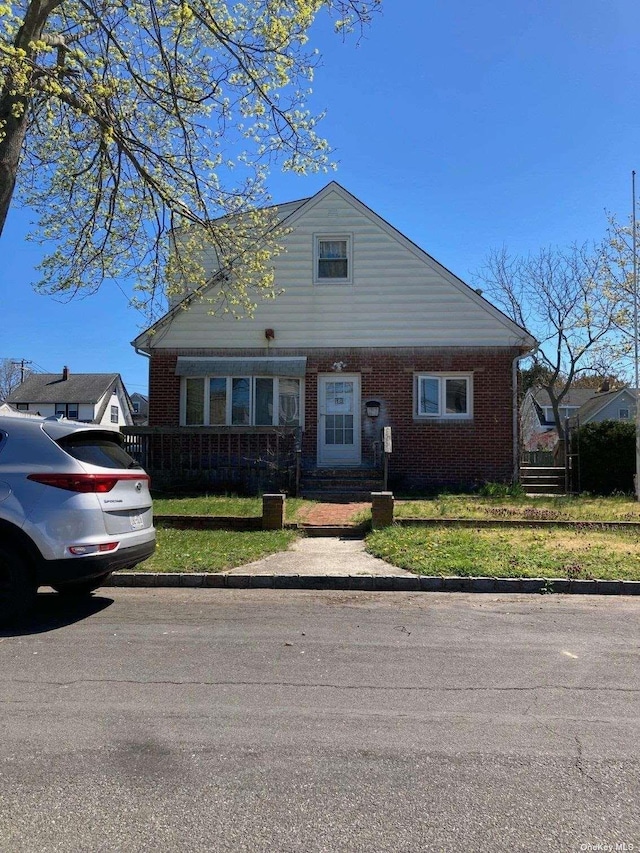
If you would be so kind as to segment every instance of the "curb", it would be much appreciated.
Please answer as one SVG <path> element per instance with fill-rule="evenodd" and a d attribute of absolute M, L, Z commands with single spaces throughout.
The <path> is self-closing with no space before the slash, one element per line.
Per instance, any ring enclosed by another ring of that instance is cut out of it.
<path fill-rule="evenodd" d="M 640 581 L 614 580 L 578 580 L 558 578 L 510 578 L 441 576 L 308 575 L 284 575 L 276 574 L 264 575 L 213 573 L 164 573 L 120 572 L 113 575 L 102 587 L 121 587 L 156 588 L 163 587 L 247 589 L 275 589 L 446 592 L 545 594 L 551 593 L 593 595 L 640 595 Z"/>

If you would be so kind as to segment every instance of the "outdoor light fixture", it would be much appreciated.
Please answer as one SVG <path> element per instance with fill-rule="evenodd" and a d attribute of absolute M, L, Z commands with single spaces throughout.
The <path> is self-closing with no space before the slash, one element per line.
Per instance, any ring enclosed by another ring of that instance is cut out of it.
<path fill-rule="evenodd" d="M 270 328 L 266 329 L 264 333 L 267 340 L 273 340 L 275 337 L 275 333 L 274 329 Z"/>
<path fill-rule="evenodd" d="M 370 417 L 375 417 L 379 416 L 380 410 L 380 402 L 373 400 L 365 402 L 366 415 Z"/>

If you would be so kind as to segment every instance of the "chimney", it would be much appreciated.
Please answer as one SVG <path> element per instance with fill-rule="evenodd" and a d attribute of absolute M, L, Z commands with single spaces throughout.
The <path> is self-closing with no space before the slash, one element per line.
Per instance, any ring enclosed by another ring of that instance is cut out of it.
<path fill-rule="evenodd" d="M 68 379 L 69 375 L 69 370 L 68 366 L 64 366 L 63 368 L 62 375 L 62 380 L 65 381 Z"/>

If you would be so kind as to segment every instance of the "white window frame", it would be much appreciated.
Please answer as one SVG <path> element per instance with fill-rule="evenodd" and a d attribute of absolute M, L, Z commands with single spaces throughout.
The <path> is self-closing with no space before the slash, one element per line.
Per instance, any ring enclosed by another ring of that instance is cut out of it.
<path fill-rule="evenodd" d="M 272 424 L 255 424 L 256 381 L 260 379 L 268 379 L 273 381 L 274 404 L 279 399 L 279 386 L 280 380 L 296 380 L 299 384 L 300 395 L 299 404 L 299 427 L 304 429 L 304 410 L 305 388 L 303 376 L 279 376 L 257 375 L 255 376 L 206 376 L 182 377 L 180 392 L 180 425 L 185 426 L 239 426 L 259 428 L 269 426 L 282 428 L 286 426 L 279 423 L 279 405 L 273 405 Z M 249 424 L 232 424 L 232 392 L 234 379 L 248 379 L 250 383 Z M 187 396 L 186 392 L 188 380 L 198 379 L 202 381 L 204 397 L 203 424 L 186 424 Z M 209 383 L 211 379 L 222 379 L 226 380 L 225 419 L 224 424 L 210 424 L 210 404 Z"/>
<path fill-rule="evenodd" d="M 414 416 L 419 420 L 440 420 L 453 421 L 469 420 L 473 419 L 473 374 L 466 372 L 421 372 L 414 375 Z M 462 380 L 466 380 L 467 388 L 467 411 L 463 413 L 446 413 L 446 384 L 448 380 Z M 438 380 L 438 411 L 434 413 L 420 412 L 420 387 L 421 381 L 427 379 Z"/>
<path fill-rule="evenodd" d="M 321 285 L 332 285 L 351 284 L 353 280 L 353 261 L 352 244 L 353 246 L 352 234 L 348 233 L 337 233 L 329 234 L 323 233 L 314 235 L 314 284 Z M 320 277 L 319 273 L 320 251 L 320 242 L 346 241 L 347 277 Z"/>

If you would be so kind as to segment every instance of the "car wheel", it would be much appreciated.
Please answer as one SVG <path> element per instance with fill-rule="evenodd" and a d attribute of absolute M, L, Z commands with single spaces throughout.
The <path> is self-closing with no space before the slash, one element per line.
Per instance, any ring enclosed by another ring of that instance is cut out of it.
<path fill-rule="evenodd" d="M 104 584 L 106 580 L 111 576 L 111 571 L 96 577 L 86 580 L 63 582 L 51 585 L 53 589 L 62 595 L 69 597 L 82 597 L 87 596 Z"/>
<path fill-rule="evenodd" d="M 34 579 L 32 569 L 24 555 L 19 551 L 18 547 L 3 543 L 0 547 L 0 622 L 4 623 L 9 622 L 25 614 L 34 604 L 37 591 L 37 585 Z"/>

